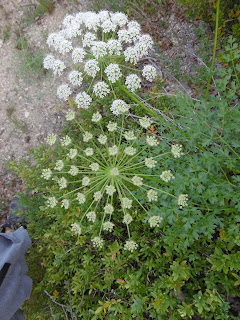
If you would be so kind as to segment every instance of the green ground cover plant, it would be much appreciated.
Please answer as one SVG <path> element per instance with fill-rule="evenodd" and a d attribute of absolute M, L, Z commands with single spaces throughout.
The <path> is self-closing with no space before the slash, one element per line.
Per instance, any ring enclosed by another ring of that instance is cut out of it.
<path fill-rule="evenodd" d="M 197 99 L 181 94 L 176 97 L 162 97 L 162 80 L 151 70 L 153 89 L 143 97 L 138 82 L 125 82 L 130 72 L 145 81 L 141 65 L 134 61 L 127 61 L 125 51 L 129 48 L 126 42 L 113 62 L 110 51 L 98 56 L 98 50 L 85 47 L 87 60 L 76 61 L 73 66 L 84 90 L 89 95 L 80 101 L 78 89 L 71 83 L 57 94 L 67 102 L 66 126 L 60 135 L 50 134 L 44 144 L 30 151 L 29 159 L 10 165 L 25 181 L 27 189 L 20 199 L 30 208 L 24 213 L 29 219 L 28 230 L 33 242 L 28 259 L 30 274 L 34 281 L 34 289 L 31 299 L 25 306 L 26 317 L 30 319 L 160 319 L 230 319 L 235 320 L 239 318 L 239 311 L 231 305 L 230 301 L 239 299 L 240 274 L 239 233 L 240 222 L 239 213 L 239 164 L 240 160 L 239 125 L 240 116 L 239 101 L 239 55 L 237 39 L 230 37 L 222 56 L 225 65 L 214 72 L 215 90 Z M 105 69 L 120 60 L 124 66 L 121 77 L 114 82 L 105 75 Z M 96 96 L 92 86 L 88 86 L 91 76 L 93 85 L 104 80 L 111 88 L 106 96 Z M 101 66 L 93 75 L 84 75 L 83 65 L 94 58 Z M 45 67 L 62 72 L 60 60 L 47 56 L 44 61 Z M 116 32 L 101 32 L 94 30 L 93 34 L 99 37 L 98 41 L 114 40 Z M 56 33 L 47 40 L 59 50 L 59 37 Z M 141 35 L 136 23 L 130 23 L 127 30 Z M 84 25 L 76 38 L 85 37 L 87 31 Z M 66 25 L 75 21 L 72 15 L 64 20 Z M 137 39 L 130 47 L 136 48 L 139 43 Z M 96 21 L 96 16 L 91 14 L 89 21 Z M 72 67 L 72 61 L 68 59 L 67 68 Z M 65 42 L 64 50 L 71 45 Z M 208 78 L 204 85 L 206 91 Z M 136 59 L 136 50 L 133 55 Z"/>

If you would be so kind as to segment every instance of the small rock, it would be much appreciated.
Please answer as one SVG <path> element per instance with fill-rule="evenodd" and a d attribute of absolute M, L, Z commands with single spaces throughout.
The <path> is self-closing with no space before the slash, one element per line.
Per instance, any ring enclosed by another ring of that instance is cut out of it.
<path fill-rule="evenodd" d="M 25 111 L 25 118 L 28 118 L 30 114 L 28 111 Z"/>

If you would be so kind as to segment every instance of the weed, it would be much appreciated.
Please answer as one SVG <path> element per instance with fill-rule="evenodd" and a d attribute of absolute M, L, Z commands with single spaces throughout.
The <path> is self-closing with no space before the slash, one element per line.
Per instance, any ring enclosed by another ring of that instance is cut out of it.
<path fill-rule="evenodd" d="M 6 110 L 7 116 L 11 121 L 17 129 L 21 130 L 22 132 L 26 132 L 27 130 L 27 124 L 23 121 L 18 120 L 17 118 L 13 116 L 13 115 L 15 111 L 15 107 L 14 107 L 10 105 Z"/>

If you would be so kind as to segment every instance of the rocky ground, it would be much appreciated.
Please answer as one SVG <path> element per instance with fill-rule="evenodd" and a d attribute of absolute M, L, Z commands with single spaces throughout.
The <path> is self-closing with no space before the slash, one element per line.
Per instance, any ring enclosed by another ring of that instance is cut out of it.
<path fill-rule="evenodd" d="M 24 190 L 24 184 L 7 169 L 7 159 L 17 160 L 21 157 L 26 157 L 28 149 L 40 144 L 49 132 L 58 132 L 64 124 L 63 112 L 56 108 L 56 104 L 61 103 L 56 96 L 56 89 L 61 80 L 51 77 L 39 66 L 39 62 L 48 50 L 45 43 L 47 34 L 58 29 L 62 18 L 68 13 L 80 10 L 86 10 L 91 6 L 85 1 L 72 0 L 55 1 L 52 13 L 47 12 L 40 16 L 34 16 L 34 0 L 2 0 L 0 6 L 0 65 L 0 166 L 0 224 L 5 219 L 9 204 L 15 194 Z M 200 24 L 187 21 L 183 11 L 178 8 L 175 0 L 169 0 L 167 6 L 157 12 L 150 18 L 140 11 L 144 31 L 152 34 L 157 42 L 159 55 L 156 63 L 161 70 L 166 83 L 166 90 L 169 94 L 178 91 L 183 91 L 191 96 L 195 95 L 194 89 L 176 79 L 174 68 L 170 67 L 176 62 L 176 58 L 180 61 L 178 73 L 187 73 L 192 77 L 195 72 L 194 66 L 202 63 L 198 56 L 199 40 L 194 31 Z"/>

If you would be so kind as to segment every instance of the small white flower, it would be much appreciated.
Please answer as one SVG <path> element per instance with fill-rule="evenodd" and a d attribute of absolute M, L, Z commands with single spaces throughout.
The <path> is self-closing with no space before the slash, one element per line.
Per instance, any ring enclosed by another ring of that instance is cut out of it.
<path fill-rule="evenodd" d="M 123 134 L 126 140 L 130 141 L 133 140 L 134 140 L 138 137 L 135 136 L 133 131 L 128 131 Z"/>
<path fill-rule="evenodd" d="M 128 22 L 128 27 L 129 29 L 134 28 L 138 29 L 140 31 L 141 30 L 141 26 L 140 25 L 137 21 L 133 20 L 132 20 Z"/>
<path fill-rule="evenodd" d="M 52 133 L 48 135 L 46 139 L 46 143 L 50 145 L 51 147 L 54 143 L 55 145 L 55 143 L 57 139 L 57 135 Z"/>
<path fill-rule="evenodd" d="M 133 92 L 133 91 L 137 91 L 136 90 L 141 88 L 141 80 L 138 76 L 134 74 L 131 74 L 127 76 L 126 79 L 125 83 L 128 89 L 129 90 Z"/>
<path fill-rule="evenodd" d="M 69 111 L 68 111 L 66 115 L 66 119 L 67 121 L 71 121 L 71 120 L 75 119 L 75 112 L 71 110 Z"/>
<path fill-rule="evenodd" d="M 105 70 L 105 72 L 109 81 L 113 83 L 114 83 L 122 77 L 121 69 L 120 68 L 118 64 L 114 64 L 113 63 L 109 64 Z"/>
<path fill-rule="evenodd" d="M 154 136 L 147 136 L 146 140 L 149 146 L 157 146 L 159 143 L 158 139 Z"/>
<path fill-rule="evenodd" d="M 58 171 L 61 171 L 63 169 L 64 165 L 63 161 L 62 160 L 58 160 L 55 165 L 54 169 Z"/>
<path fill-rule="evenodd" d="M 52 175 L 52 173 L 51 169 L 47 168 L 49 169 L 44 169 L 43 168 L 41 177 L 45 179 L 45 180 L 49 180 Z"/>
<path fill-rule="evenodd" d="M 94 12 L 85 12 L 85 17 L 84 22 L 86 26 L 89 30 L 94 30 L 96 32 L 99 26 L 100 21 L 99 20 L 98 15 Z"/>
<path fill-rule="evenodd" d="M 90 181 L 91 180 L 87 177 L 83 177 L 82 180 L 82 185 L 85 187 L 89 185 Z"/>
<path fill-rule="evenodd" d="M 52 70 L 53 68 L 53 74 L 56 75 L 61 75 L 63 71 L 66 67 L 64 63 L 64 62 L 61 61 L 57 59 L 57 61 L 56 59 L 53 63 Z"/>
<path fill-rule="evenodd" d="M 72 149 L 74 148 L 70 149 L 68 154 L 66 155 L 71 159 L 72 159 L 76 157 L 77 155 L 77 149 Z"/>
<path fill-rule="evenodd" d="M 81 235 L 81 228 L 79 224 L 78 223 L 75 223 L 71 224 L 71 231 L 77 235 Z"/>
<path fill-rule="evenodd" d="M 94 78 L 95 78 L 96 75 L 99 70 L 100 72 L 99 64 L 98 66 L 98 61 L 94 59 L 91 59 L 89 60 L 85 63 L 84 70 L 87 74 L 88 75 Z"/>
<path fill-rule="evenodd" d="M 139 59 L 139 54 L 135 47 L 129 47 L 124 51 L 125 61 L 127 62 L 129 61 L 131 63 L 135 65 L 136 65 Z"/>
<path fill-rule="evenodd" d="M 112 32 L 116 30 L 117 26 L 115 23 L 114 23 L 109 19 L 107 20 L 105 20 L 102 24 L 102 26 L 101 26 L 104 33 L 107 33 L 112 31 Z"/>
<path fill-rule="evenodd" d="M 147 79 L 148 81 L 152 82 L 157 76 L 157 72 L 156 68 L 151 65 L 145 65 L 142 72 L 143 77 Z"/>
<path fill-rule="evenodd" d="M 182 145 L 176 144 L 174 145 L 172 145 L 171 150 L 172 155 L 173 153 L 174 158 L 180 158 L 182 154 L 183 156 L 184 154 L 182 151 L 182 147 L 183 149 Z"/>
<path fill-rule="evenodd" d="M 82 193 L 77 193 L 77 201 L 80 203 L 78 204 L 82 204 L 85 203 L 86 199 L 85 195 Z"/>
<path fill-rule="evenodd" d="M 157 191 L 156 191 L 152 189 L 150 189 L 149 191 L 148 189 L 147 196 L 149 201 L 157 201 L 158 199 L 158 195 Z"/>
<path fill-rule="evenodd" d="M 125 197 L 121 199 L 121 204 L 123 209 L 130 209 L 132 206 L 132 200 L 126 197 Z"/>
<path fill-rule="evenodd" d="M 92 116 L 92 120 L 91 118 L 92 122 L 96 122 L 96 123 L 100 121 L 102 118 L 101 114 L 98 112 L 94 113 Z"/>
<path fill-rule="evenodd" d="M 150 119 L 146 116 L 144 117 L 139 119 L 139 122 L 141 126 L 145 129 L 147 129 L 151 126 L 151 122 Z"/>
<path fill-rule="evenodd" d="M 91 211 L 87 213 L 86 216 L 86 217 L 89 222 L 93 222 L 94 223 L 96 219 L 96 213 L 93 211 Z"/>
<path fill-rule="evenodd" d="M 92 101 L 92 98 L 84 91 L 79 93 L 78 93 L 75 99 L 78 108 L 88 109 Z"/>
<path fill-rule="evenodd" d="M 58 47 L 58 51 L 62 54 L 68 53 L 69 52 L 73 49 L 71 41 L 64 39 L 59 43 Z"/>
<path fill-rule="evenodd" d="M 158 216 L 154 216 L 150 217 L 148 221 L 151 228 L 158 227 L 159 227 L 161 222 L 163 219 L 162 217 Z"/>
<path fill-rule="evenodd" d="M 111 156 L 113 156 L 117 155 L 118 151 L 118 149 L 117 145 L 113 145 L 113 146 L 108 148 L 109 152 L 110 157 Z"/>
<path fill-rule="evenodd" d="M 90 47 L 96 39 L 96 35 L 92 33 L 88 32 L 84 35 L 82 42 L 83 43 L 83 47 Z"/>
<path fill-rule="evenodd" d="M 70 175 L 75 176 L 79 173 L 79 169 L 76 167 L 77 166 L 71 165 L 70 170 L 68 172 Z"/>
<path fill-rule="evenodd" d="M 52 69 L 55 61 L 55 59 L 53 55 L 50 54 L 46 56 L 43 61 L 43 65 L 45 69 Z"/>
<path fill-rule="evenodd" d="M 153 44 L 154 44 L 153 40 L 149 34 L 143 34 L 145 35 L 141 35 L 139 38 L 139 42 L 144 44 L 147 49 L 151 49 L 153 48 Z"/>
<path fill-rule="evenodd" d="M 135 27 L 132 27 L 128 29 L 129 39 L 130 37 L 131 42 L 134 42 L 139 38 L 140 34 L 140 29 Z"/>
<path fill-rule="evenodd" d="M 49 47 L 53 47 L 56 50 L 58 50 L 60 43 L 65 40 L 63 36 L 58 33 L 52 33 L 48 36 L 47 41 L 47 43 Z"/>
<path fill-rule="evenodd" d="M 182 208 L 183 207 L 188 206 L 188 202 L 187 204 L 188 199 L 188 195 L 186 194 L 180 194 L 178 198 L 178 204 L 180 207 L 181 210 Z"/>
<path fill-rule="evenodd" d="M 94 170 L 95 172 L 99 170 L 100 167 L 98 163 L 93 163 L 89 166 L 93 172 Z"/>
<path fill-rule="evenodd" d="M 69 200 L 67 199 L 66 199 L 62 200 L 61 208 L 62 207 L 67 210 L 69 207 Z"/>
<path fill-rule="evenodd" d="M 109 94 L 110 92 L 109 86 L 103 81 L 101 81 L 97 83 L 93 86 L 93 91 L 96 96 L 102 98 L 103 98 Z"/>
<path fill-rule="evenodd" d="M 57 94 L 59 98 L 65 101 L 66 101 L 71 94 L 72 94 L 72 90 L 71 89 L 67 84 L 62 84 L 64 85 L 60 85 L 57 90 Z"/>
<path fill-rule="evenodd" d="M 83 135 L 83 141 L 86 142 L 87 142 L 93 138 L 93 137 L 92 133 L 86 131 Z"/>
<path fill-rule="evenodd" d="M 114 115 L 118 115 L 128 112 L 130 107 L 129 107 L 125 101 L 118 99 L 116 100 L 114 100 L 110 109 Z"/>
<path fill-rule="evenodd" d="M 98 137 L 98 139 L 99 143 L 103 145 L 107 142 L 107 136 L 102 134 Z"/>
<path fill-rule="evenodd" d="M 69 146 L 67 145 L 71 144 L 72 141 L 71 138 L 67 135 L 61 139 L 61 145 L 64 146 Z"/>
<path fill-rule="evenodd" d="M 70 24 L 71 26 L 71 24 L 74 20 L 74 16 L 72 15 L 67 15 L 63 18 L 62 23 L 64 27 L 68 27 Z"/>
<path fill-rule="evenodd" d="M 138 248 L 138 244 L 134 241 L 133 240 L 130 240 L 126 241 L 126 242 L 124 246 L 124 250 L 132 252 Z"/>
<path fill-rule="evenodd" d="M 154 168 L 156 166 L 157 162 L 157 161 L 150 157 L 151 158 L 145 158 L 145 165 L 149 168 Z"/>
<path fill-rule="evenodd" d="M 132 216 L 129 214 L 125 214 L 123 219 L 123 223 L 127 225 L 129 225 L 133 220 Z"/>
<path fill-rule="evenodd" d="M 163 171 L 160 176 L 161 179 L 166 182 L 169 182 L 170 180 L 175 178 L 171 172 L 171 170 L 165 170 L 167 171 Z"/>
<path fill-rule="evenodd" d="M 128 18 L 124 13 L 120 12 L 115 12 L 117 13 L 112 14 L 111 18 L 114 23 L 119 26 L 122 27 L 128 22 Z"/>
<path fill-rule="evenodd" d="M 116 192 L 116 188 L 112 185 L 108 185 L 110 186 L 106 186 L 106 194 L 110 196 L 111 196 Z"/>
<path fill-rule="evenodd" d="M 107 204 L 104 208 L 104 212 L 107 214 L 112 214 L 114 210 L 113 206 L 111 204 Z"/>
<path fill-rule="evenodd" d="M 81 86 L 83 80 L 82 73 L 78 71 L 74 70 L 71 73 L 70 71 L 68 78 L 71 84 L 75 86 Z"/>
<path fill-rule="evenodd" d="M 61 189 L 63 189 L 67 187 L 67 180 L 63 177 L 62 177 L 57 181 L 59 185 L 60 190 Z"/>
<path fill-rule="evenodd" d="M 105 231 L 112 232 L 114 227 L 114 224 L 112 222 L 108 221 L 106 222 L 104 222 L 103 225 L 103 230 Z"/>
<path fill-rule="evenodd" d="M 131 156 L 135 155 L 137 151 L 136 148 L 134 148 L 130 146 L 128 148 L 127 146 L 124 150 L 124 153 L 130 156 Z"/>
<path fill-rule="evenodd" d="M 92 240 L 93 246 L 97 248 L 102 248 L 103 247 L 103 243 L 104 243 L 103 239 L 102 239 L 99 237 L 94 237 Z"/>
<path fill-rule="evenodd" d="M 79 61 L 79 63 L 83 62 L 83 60 L 86 54 L 85 50 L 81 48 L 76 47 L 76 48 L 73 49 L 72 54 L 72 59 L 74 63 L 78 63 Z"/>
<path fill-rule="evenodd" d="M 114 176 L 118 176 L 119 174 L 119 169 L 115 167 L 116 168 L 112 168 L 110 171 L 110 174 Z"/>
<path fill-rule="evenodd" d="M 120 41 L 112 39 L 111 39 L 109 40 L 108 40 L 107 44 L 107 48 L 109 52 L 110 55 L 121 55 L 122 50 L 122 46 Z"/>
<path fill-rule="evenodd" d="M 98 192 L 95 192 L 93 196 L 94 200 L 95 201 L 99 201 L 102 197 L 102 193 L 100 191 L 96 191 Z"/>
<path fill-rule="evenodd" d="M 112 122 L 110 121 L 107 126 L 107 128 L 109 132 L 113 132 L 117 130 L 117 123 L 116 122 Z"/>
<path fill-rule="evenodd" d="M 118 34 L 118 40 L 122 43 L 130 43 L 131 41 L 131 39 L 129 35 L 128 30 L 124 29 L 120 29 L 122 30 L 119 30 L 117 34 Z"/>
<path fill-rule="evenodd" d="M 101 10 L 98 14 L 98 17 L 99 21 L 103 22 L 108 19 L 109 19 L 110 15 L 109 11 L 105 10 Z"/>
<path fill-rule="evenodd" d="M 131 179 L 132 181 L 132 183 L 136 186 L 142 186 L 143 184 L 143 178 L 136 175 Z"/>
<path fill-rule="evenodd" d="M 84 150 L 84 151 L 87 157 L 88 156 L 92 156 L 93 154 L 93 149 L 89 147 Z"/>
<path fill-rule="evenodd" d="M 47 207 L 53 208 L 57 205 L 57 201 L 55 197 L 49 197 L 47 201 L 46 202 Z"/>
<path fill-rule="evenodd" d="M 101 41 L 94 41 L 92 46 L 91 51 L 95 58 L 98 59 L 100 57 L 102 57 L 106 55 L 107 53 L 107 44 L 105 42 Z"/>

